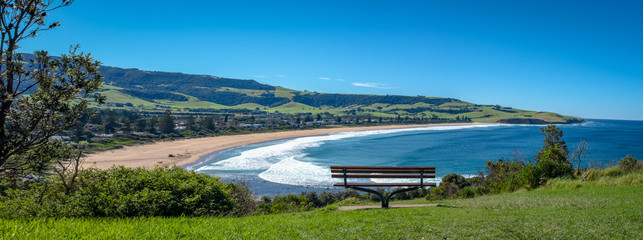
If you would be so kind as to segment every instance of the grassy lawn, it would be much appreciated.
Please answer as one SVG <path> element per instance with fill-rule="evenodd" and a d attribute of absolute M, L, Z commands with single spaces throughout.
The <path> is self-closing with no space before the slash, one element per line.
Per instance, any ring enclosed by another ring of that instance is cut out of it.
<path fill-rule="evenodd" d="M 65 239 L 78 238 L 101 239 L 318 239 L 346 238 L 351 239 L 458 239 L 464 238 L 487 239 L 643 239 L 643 184 L 633 182 L 627 185 L 614 186 L 571 184 L 557 184 L 552 187 L 530 191 L 479 197 L 471 199 L 444 200 L 442 207 L 338 211 L 327 208 L 308 212 L 257 216 L 237 218 L 196 218 L 68 219 L 0 220 L 0 239 Z M 427 203 L 423 200 L 418 199 L 409 201 L 401 201 L 392 204 L 414 202 Z"/>

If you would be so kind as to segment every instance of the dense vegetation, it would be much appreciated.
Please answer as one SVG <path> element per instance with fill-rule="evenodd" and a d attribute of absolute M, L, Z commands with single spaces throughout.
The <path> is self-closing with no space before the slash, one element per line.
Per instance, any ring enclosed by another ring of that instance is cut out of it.
<path fill-rule="evenodd" d="M 107 170 L 86 169 L 50 178 L 19 182 L 7 182 L 6 189 L 0 197 L 0 213 L 2 218 L 61 217 L 123 217 L 146 216 L 215 216 L 228 215 L 234 212 L 234 202 L 229 191 L 236 189 L 232 184 L 226 185 L 209 176 L 185 171 L 179 168 L 167 169 L 158 168 L 153 170 L 137 169 L 129 169 L 122 167 L 115 167 Z"/>

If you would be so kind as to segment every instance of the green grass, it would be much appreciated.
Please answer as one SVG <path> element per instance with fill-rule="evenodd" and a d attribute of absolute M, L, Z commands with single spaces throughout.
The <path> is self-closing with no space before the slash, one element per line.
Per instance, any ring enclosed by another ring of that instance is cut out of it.
<path fill-rule="evenodd" d="M 162 105 L 167 106 L 172 108 L 176 108 L 183 109 L 188 108 L 219 109 L 226 109 L 231 107 L 206 101 L 203 101 L 195 97 L 186 94 L 176 93 L 175 94 L 183 95 L 188 98 L 188 101 L 172 101 L 160 100 L 156 100 L 156 103 Z"/>
<path fill-rule="evenodd" d="M 470 199 L 445 200 L 442 207 L 358 210 L 354 211 L 334 211 L 329 208 L 308 212 L 257 216 L 237 218 L 199 218 L 65 219 L 0 220 L 0 239 L 60 239 L 77 238 L 100 239 L 311 239 L 334 239 L 338 238 L 361 239 L 457 239 L 465 238 L 488 239 L 643 239 L 643 184 L 622 179 L 641 179 L 641 174 L 608 180 L 615 186 L 591 183 L 576 186 L 574 180 L 562 180 L 537 190 L 479 197 Z M 426 201 L 417 199 L 395 203 L 421 203 Z"/>
<path fill-rule="evenodd" d="M 260 97 L 262 94 L 274 92 L 275 91 L 258 90 L 242 89 L 227 87 L 220 87 L 222 88 L 217 88 L 216 91 L 233 92 L 235 92 L 245 94 L 249 96 L 258 97 Z"/>

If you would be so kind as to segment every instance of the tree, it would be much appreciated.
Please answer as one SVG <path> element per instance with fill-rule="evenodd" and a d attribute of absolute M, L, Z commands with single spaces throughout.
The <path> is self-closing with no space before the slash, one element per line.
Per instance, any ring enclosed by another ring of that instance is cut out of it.
<path fill-rule="evenodd" d="M 175 125 L 173 115 L 172 117 L 171 112 L 172 111 L 166 110 L 160 120 L 159 125 L 159 126 L 161 133 L 167 134 L 175 132 L 174 131 Z"/>
<path fill-rule="evenodd" d="M 214 131 L 215 129 L 214 119 L 211 117 L 205 117 L 201 119 L 201 124 L 203 127 L 204 128 L 211 131 Z M 227 114 L 226 117 L 227 119 Z"/>
<path fill-rule="evenodd" d="M 186 126 L 188 130 L 196 131 L 197 129 L 194 116 L 193 115 L 189 115 L 186 121 Z"/>
<path fill-rule="evenodd" d="M 132 129 L 131 123 L 129 118 L 125 117 L 121 117 L 120 120 L 120 129 L 123 133 L 127 133 L 127 134 L 131 133 Z"/>
<path fill-rule="evenodd" d="M 569 162 L 573 164 L 574 161 L 578 162 L 577 163 L 576 174 L 580 174 L 580 168 L 582 161 L 586 158 L 590 151 L 589 147 L 587 146 L 587 142 L 583 140 L 581 140 L 578 145 L 574 149 L 569 160 Z"/>
<path fill-rule="evenodd" d="M 135 121 L 136 131 L 140 132 L 144 132 L 147 126 L 147 121 L 145 119 L 141 118 L 140 118 Z"/>
<path fill-rule="evenodd" d="M 155 134 L 157 133 L 156 129 L 158 122 L 158 121 L 157 117 L 151 117 L 148 122 L 148 129 L 149 133 Z"/>
<path fill-rule="evenodd" d="M 79 122 L 73 127 L 72 132 L 72 136 L 74 141 L 78 143 L 81 141 L 85 133 L 85 123 L 83 122 Z"/>
<path fill-rule="evenodd" d="M 36 170 L 54 161 L 54 155 L 40 154 L 53 147 L 51 137 L 73 126 L 87 109 L 89 101 L 103 102 L 104 98 L 94 91 L 102 86 L 101 77 L 98 73 L 100 62 L 96 61 L 88 54 L 78 53 L 78 47 L 71 47 L 68 55 L 63 55 L 59 58 L 51 58 L 46 51 L 37 51 L 34 56 L 26 60 L 22 54 L 17 53 L 20 41 L 37 36 L 38 32 L 52 29 L 60 25 L 57 21 L 50 24 L 44 21 L 49 12 L 73 3 L 69 0 L 10 0 L 0 2 L 0 11 L 3 15 L 0 19 L 0 92 L 0 173 L 19 173 L 28 170 Z"/>
<path fill-rule="evenodd" d="M 541 134 L 545 136 L 544 145 L 541 149 L 536 156 L 537 161 L 541 161 L 545 159 L 551 160 L 557 163 L 562 163 L 571 164 L 567 161 L 567 157 L 569 153 L 566 144 L 564 140 L 562 140 L 563 134 L 562 130 L 558 129 L 555 125 L 549 125 L 541 129 Z"/>
<path fill-rule="evenodd" d="M 118 127 L 119 126 L 117 122 L 116 121 L 116 112 L 112 111 L 114 110 L 109 110 L 106 115 L 107 115 L 104 122 L 104 132 L 107 134 L 111 134 L 116 132 L 116 127 Z"/>

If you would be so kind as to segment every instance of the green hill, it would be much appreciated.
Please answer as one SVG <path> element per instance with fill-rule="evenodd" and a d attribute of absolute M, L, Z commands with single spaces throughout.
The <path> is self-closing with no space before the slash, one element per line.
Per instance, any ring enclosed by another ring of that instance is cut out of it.
<path fill-rule="evenodd" d="M 106 86 L 101 93 L 107 97 L 107 104 L 98 107 L 136 109 L 142 111 L 163 111 L 171 108 L 174 112 L 237 109 L 261 110 L 267 112 L 277 112 L 293 114 L 300 113 L 322 113 L 327 112 L 334 115 L 371 115 L 375 117 L 394 118 L 398 117 L 421 118 L 468 118 L 472 121 L 533 124 L 556 123 L 573 123 L 582 122 L 581 118 L 566 116 L 549 112 L 539 112 L 517 109 L 495 105 L 479 105 L 452 98 L 388 95 L 340 94 L 331 94 L 294 90 L 260 83 L 253 80 L 234 79 L 203 75 L 149 71 L 105 66 L 101 66 L 100 71 Z M 30 54 L 24 54 L 26 60 L 34 57 Z"/>

